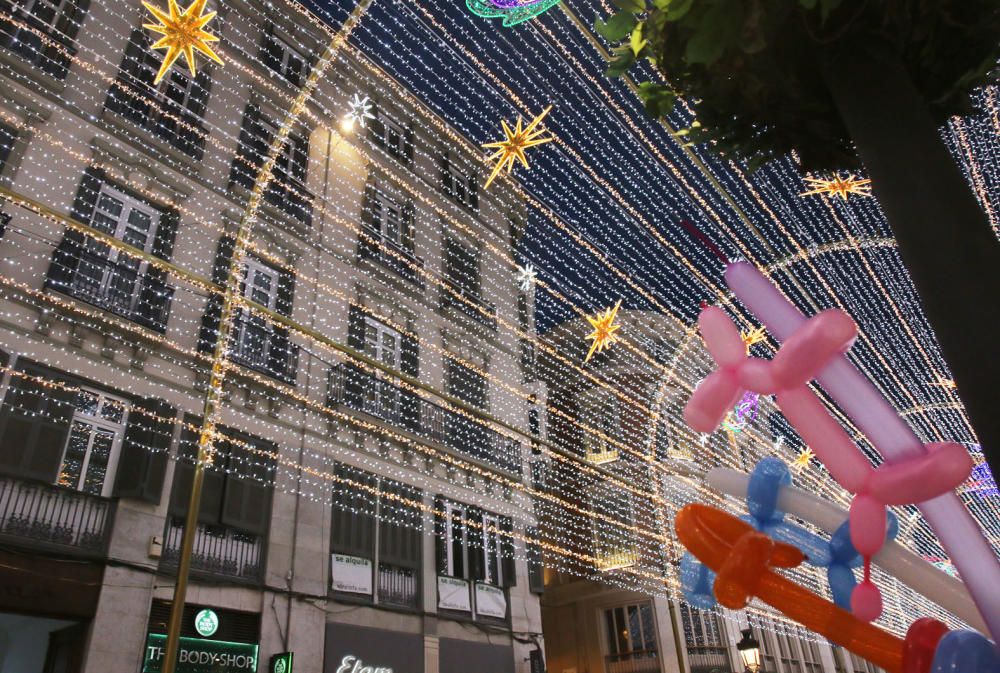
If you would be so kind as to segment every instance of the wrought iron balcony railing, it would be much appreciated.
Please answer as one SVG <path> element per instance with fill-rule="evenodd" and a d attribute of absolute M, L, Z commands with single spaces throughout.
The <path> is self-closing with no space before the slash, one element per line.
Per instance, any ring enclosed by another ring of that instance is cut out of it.
<path fill-rule="evenodd" d="M 439 443 L 467 456 L 510 472 L 521 474 L 521 446 L 516 440 L 509 438 L 469 417 L 425 399 L 408 390 L 404 390 L 391 378 L 378 376 L 351 365 L 337 365 L 331 372 L 329 404 L 342 405 L 381 419 L 388 424 L 401 428 L 425 439 Z"/>
<path fill-rule="evenodd" d="M 24 481 L 9 477 L 0 477 L 0 539 L 19 546 L 48 549 L 81 556 L 98 557 L 105 555 L 110 537 L 113 504 L 111 500 L 54 485 Z"/>
<path fill-rule="evenodd" d="M 297 368 L 299 347 L 290 340 L 287 330 L 275 327 L 264 320 L 251 315 L 242 314 L 234 318 L 230 349 L 228 355 L 234 362 L 287 383 L 294 383 Z"/>
<path fill-rule="evenodd" d="M 718 646 L 688 646 L 687 649 L 689 669 L 691 673 L 733 673 L 726 647 Z"/>
<path fill-rule="evenodd" d="M 484 299 L 477 294 L 470 292 L 460 292 L 461 298 L 450 292 L 442 291 L 441 296 L 441 307 L 445 309 L 453 308 L 471 318 L 491 330 L 497 330 L 497 316 L 495 304 Z"/>
<path fill-rule="evenodd" d="M 636 650 L 625 653 L 605 656 L 605 673 L 659 673 L 660 669 L 658 654 L 657 650 Z"/>
<path fill-rule="evenodd" d="M 378 600 L 379 604 L 399 607 L 412 608 L 418 607 L 418 572 L 411 568 L 403 568 L 379 562 L 378 574 Z"/>
<path fill-rule="evenodd" d="M 359 237 L 358 248 L 358 255 L 360 259 L 370 259 L 377 262 L 397 275 L 423 288 L 425 284 L 418 271 L 424 267 L 423 260 L 414 255 L 412 251 L 383 236 L 378 230 L 365 226 L 363 231 L 369 238 Z"/>
<path fill-rule="evenodd" d="M 191 567 L 193 571 L 205 575 L 219 576 L 233 580 L 255 583 L 263 579 L 263 569 L 265 545 L 262 537 L 242 532 L 227 526 L 198 524 L 192 555 Z M 163 566 L 177 566 L 184 528 L 183 520 L 172 518 L 168 519 L 161 560 Z"/>

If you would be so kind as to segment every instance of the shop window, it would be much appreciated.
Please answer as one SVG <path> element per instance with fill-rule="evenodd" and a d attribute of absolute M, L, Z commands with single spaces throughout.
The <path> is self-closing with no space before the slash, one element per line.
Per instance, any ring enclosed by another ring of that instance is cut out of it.
<path fill-rule="evenodd" d="M 128 496 L 159 503 L 173 426 L 174 409 L 160 400 L 131 400 L 91 387 L 62 373 L 22 360 L 8 376 L 9 383 L 0 412 L 0 470 L 11 476 L 40 481 L 97 496 Z"/>
<path fill-rule="evenodd" d="M 478 211 L 479 206 L 478 195 L 478 180 L 476 175 L 459 165 L 451 152 L 445 150 L 440 157 L 441 169 L 442 188 L 446 195 L 459 204 L 473 211 Z"/>
<path fill-rule="evenodd" d="M 654 615 L 650 603 L 640 603 L 611 608 L 603 610 L 603 623 L 605 639 L 605 673 L 655 673 L 660 670 Z"/>
<path fill-rule="evenodd" d="M 237 363 L 287 383 L 294 383 L 297 368 L 298 348 L 291 342 L 288 330 L 262 314 L 245 308 L 236 311 L 231 334 L 229 356 Z M 243 297 L 283 316 L 291 317 L 294 295 L 295 275 L 290 271 L 277 268 L 252 255 L 246 257 L 242 271 L 239 290 Z M 220 323 L 223 297 L 215 292 L 209 298 L 199 337 L 198 348 L 202 353 L 213 353 Z M 227 282 L 235 241 L 233 237 L 227 235 L 219 239 L 212 276 L 212 281 L 221 286 Z"/>
<path fill-rule="evenodd" d="M 619 458 L 619 452 L 616 445 L 612 440 L 620 442 L 622 440 L 619 399 L 613 391 L 601 388 L 596 388 L 581 396 L 581 416 L 593 430 L 582 430 L 584 453 L 588 461 L 597 464 L 612 462 Z"/>
<path fill-rule="evenodd" d="M 88 10 L 90 0 L 16 0 L 4 4 L 5 10 L 15 21 L 0 21 L 0 45 L 16 53 L 24 60 L 48 75 L 60 80 L 66 77 L 72 56 L 76 54 L 75 40 L 81 24 Z"/>
<path fill-rule="evenodd" d="M 685 603 L 679 603 L 679 609 L 690 669 L 694 673 L 730 672 L 732 670 L 720 620 L 714 612 L 694 608 Z"/>
<path fill-rule="evenodd" d="M 270 24 L 264 33 L 260 47 L 259 58 L 268 68 L 297 87 L 303 85 L 308 69 L 308 61 L 299 49 L 291 46 L 290 42 L 278 33 L 273 24 Z"/>
<path fill-rule="evenodd" d="M 162 62 L 162 54 L 150 48 L 152 38 L 147 30 L 137 29 L 132 33 L 126 48 L 117 79 L 110 87 L 105 105 L 107 109 L 121 115 L 195 160 L 202 159 L 206 134 L 202 120 L 206 108 L 211 78 L 211 66 L 202 67 L 196 76 L 191 76 L 187 69 L 176 67 L 171 69 L 157 85 L 153 82 Z"/>
<path fill-rule="evenodd" d="M 165 331 L 174 289 L 166 284 L 166 272 L 122 251 L 75 230 L 68 230 L 54 253 L 48 274 L 46 286 L 161 332 Z M 129 245 L 168 261 L 171 257 L 179 214 L 177 210 L 159 208 L 130 191 L 107 180 L 102 171 L 88 169 L 81 183 L 73 210 L 73 217 Z"/>
<path fill-rule="evenodd" d="M 302 129 L 297 129 L 290 133 L 277 158 L 272 171 L 272 179 L 264 195 L 267 203 L 289 216 L 304 227 L 311 226 L 312 209 L 311 198 L 305 187 L 309 153 L 308 134 Z M 251 102 L 245 110 L 236 156 L 233 161 L 230 177 L 230 185 L 239 185 L 248 190 L 252 190 L 260 170 L 267 158 L 272 140 L 278 134 L 278 125 L 266 116 L 257 104 Z"/>
<path fill-rule="evenodd" d="M 599 572 L 608 572 L 634 566 L 638 563 L 638 552 L 635 539 L 634 526 L 635 518 L 632 494 L 616 484 L 599 484 L 592 489 L 591 504 L 594 510 L 603 512 L 613 520 L 594 520 L 592 530 L 596 568 Z"/>
<path fill-rule="evenodd" d="M 331 590 L 337 594 L 371 601 L 376 604 L 410 608 L 419 608 L 422 552 L 422 511 L 415 505 L 422 501 L 422 492 L 417 488 L 341 464 L 334 470 L 338 478 L 333 490 L 333 521 L 331 531 Z"/>
<path fill-rule="evenodd" d="M 390 116 L 382 109 L 376 105 L 373 110 L 375 118 L 368 122 L 368 137 L 375 144 L 384 150 L 388 154 L 406 165 L 411 165 L 414 158 L 414 133 L 411 125 L 404 125 Z"/>

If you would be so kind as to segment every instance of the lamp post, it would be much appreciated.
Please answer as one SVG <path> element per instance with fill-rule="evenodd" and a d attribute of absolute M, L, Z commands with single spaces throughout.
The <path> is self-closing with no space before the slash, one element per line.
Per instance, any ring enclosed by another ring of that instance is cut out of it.
<path fill-rule="evenodd" d="M 753 637 L 752 630 L 749 628 L 741 631 L 742 639 L 738 642 L 736 646 L 740 654 L 745 671 L 752 673 L 758 673 L 762 666 L 760 643 Z"/>

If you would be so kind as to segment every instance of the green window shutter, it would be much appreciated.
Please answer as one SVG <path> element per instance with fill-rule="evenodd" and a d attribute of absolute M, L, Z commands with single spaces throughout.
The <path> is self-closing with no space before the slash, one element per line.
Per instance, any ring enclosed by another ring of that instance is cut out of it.
<path fill-rule="evenodd" d="M 507 587 L 515 586 L 517 582 L 515 556 L 516 549 L 512 535 L 513 531 L 512 518 L 505 516 L 499 517 L 502 535 L 500 541 L 500 550 L 502 569 L 502 575 L 503 585 Z"/>
<path fill-rule="evenodd" d="M 187 510 L 193 481 L 194 467 L 197 456 L 198 434 L 194 428 L 200 427 L 201 418 L 191 415 L 184 415 L 185 426 L 182 431 L 177 453 L 178 459 L 175 464 L 169 507 L 169 513 L 176 517 L 185 517 Z M 205 470 L 198 518 L 201 523 L 216 525 L 221 522 L 221 506 L 225 476 L 222 470 L 226 463 L 226 442 L 217 442 L 213 465 Z"/>
<path fill-rule="evenodd" d="M 467 547 L 469 560 L 466 579 L 477 580 L 485 580 L 485 570 L 483 536 L 483 512 L 480 508 L 472 506 L 466 506 L 466 514 L 468 535 L 467 540 Z"/>
<path fill-rule="evenodd" d="M 26 361 L 16 369 L 26 376 L 11 375 L 9 387 L 0 411 L 0 470 L 13 476 L 53 483 L 57 478 L 73 415 L 76 393 L 59 387 L 45 387 L 43 382 L 64 380 L 56 371 Z"/>
<path fill-rule="evenodd" d="M 395 500 L 387 495 L 391 494 L 404 498 L 409 501 L 419 501 L 423 498 L 420 490 L 407 485 L 383 478 L 381 486 L 382 495 L 380 507 L 379 536 L 379 561 L 399 567 L 417 569 L 421 568 L 422 552 L 422 515 L 418 508 Z"/>
<path fill-rule="evenodd" d="M 162 400 L 152 398 L 140 399 L 133 404 L 129 414 L 117 470 L 114 492 L 116 496 L 137 498 L 156 504 L 160 502 L 165 473 L 173 432 L 176 409 Z"/>
<path fill-rule="evenodd" d="M 374 475 L 340 463 L 334 472 L 339 478 L 348 480 L 352 483 L 338 482 L 334 484 L 333 501 L 333 519 L 331 529 L 331 551 L 370 559 L 374 556 L 375 510 L 374 495 L 363 487 L 376 488 L 378 479 Z"/>
<path fill-rule="evenodd" d="M 544 567 L 541 546 L 536 542 L 530 542 L 526 544 L 526 552 L 528 572 L 528 579 L 529 591 L 533 593 L 540 594 L 544 592 Z M 531 527 L 526 530 L 526 538 L 534 540 L 539 539 L 539 531 L 536 527 Z"/>
<path fill-rule="evenodd" d="M 442 495 L 436 495 L 434 499 L 434 519 L 435 557 L 438 575 L 448 575 L 448 555 L 447 534 L 445 500 Z"/>
<path fill-rule="evenodd" d="M 223 300 L 222 295 L 212 292 L 209 297 L 203 317 L 197 346 L 200 353 L 212 353 L 216 343 L 217 334 L 220 324 Z M 212 281 L 219 285 L 224 285 L 228 279 L 229 268 L 235 247 L 235 238 L 228 235 L 223 235 L 218 242 L 212 270 Z"/>
<path fill-rule="evenodd" d="M 266 536 L 270 526 L 273 485 L 275 474 L 275 459 L 266 454 L 277 455 L 278 447 L 270 442 L 239 433 L 229 432 L 239 442 L 225 441 L 228 454 L 227 471 L 222 491 L 221 520 L 223 524 L 251 534 Z"/>

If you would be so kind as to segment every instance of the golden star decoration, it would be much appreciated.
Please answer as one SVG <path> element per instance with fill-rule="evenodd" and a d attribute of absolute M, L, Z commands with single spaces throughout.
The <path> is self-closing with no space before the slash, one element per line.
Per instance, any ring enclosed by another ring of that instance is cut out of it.
<path fill-rule="evenodd" d="M 550 105 L 524 128 L 520 115 L 513 129 L 509 126 L 505 120 L 501 120 L 502 129 L 506 137 L 505 140 L 483 144 L 485 149 L 497 149 L 494 153 L 487 157 L 487 162 L 497 161 L 484 186 L 484 189 L 488 188 L 501 171 L 506 169 L 506 173 L 510 174 L 516 161 L 520 161 L 525 168 L 530 168 L 524 152 L 528 148 L 553 141 L 553 137 L 542 137 L 544 130 L 537 127 L 553 107 Z"/>
<path fill-rule="evenodd" d="M 751 347 L 755 344 L 764 341 L 766 337 L 765 327 L 759 327 L 748 331 L 741 331 L 741 339 L 745 345 L 747 354 L 749 354 Z"/>
<path fill-rule="evenodd" d="M 846 201 L 850 193 L 859 196 L 871 196 L 870 179 L 859 179 L 850 174 L 845 178 L 835 177 L 830 180 L 809 177 L 803 178 L 807 184 L 808 190 L 799 195 L 806 196 L 818 194 L 829 194 L 840 197 Z"/>
<path fill-rule="evenodd" d="M 814 455 L 813 450 L 806 448 L 799 453 L 799 454 L 792 463 L 793 468 L 800 470 L 808 466 Z"/>
<path fill-rule="evenodd" d="M 216 12 L 204 13 L 207 0 L 194 0 L 185 11 L 181 12 L 175 0 L 168 0 L 168 14 L 144 0 L 143 4 L 160 24 L 143 24 L 144 28 L 164 36 L 150 46 L 153 50 L 162 49 L 168 50 L 153 82 L 157 85 L 183 53 L 186 58 L 192 77 L 196 75 L 195 49 L 220 64 L 224 62 L 207 44 L 219 41 L 218 37 L 203 30 L 204 26 L 216 16 Z"/>
<path fill-rule="evenodd" d="M 591 339 L 592 343 L 584 361 L 587 362 L 595 352 L 599 353 L 619 339 L 615 334 L 620 329 L 620 325 L 614 324 L 621 301 L 619 300 L 614 307 L 598 313 L 592 317 L 585 316 L 593 330 L 586 338 Z"/>
<path fill-rule="evenodd" d="M 955 381 L 941 375 L 937 375 L 937 381 L 930 383 L 930 385 L 944 388 L 948 390 L 957 390 L 957 385 Z"/>

